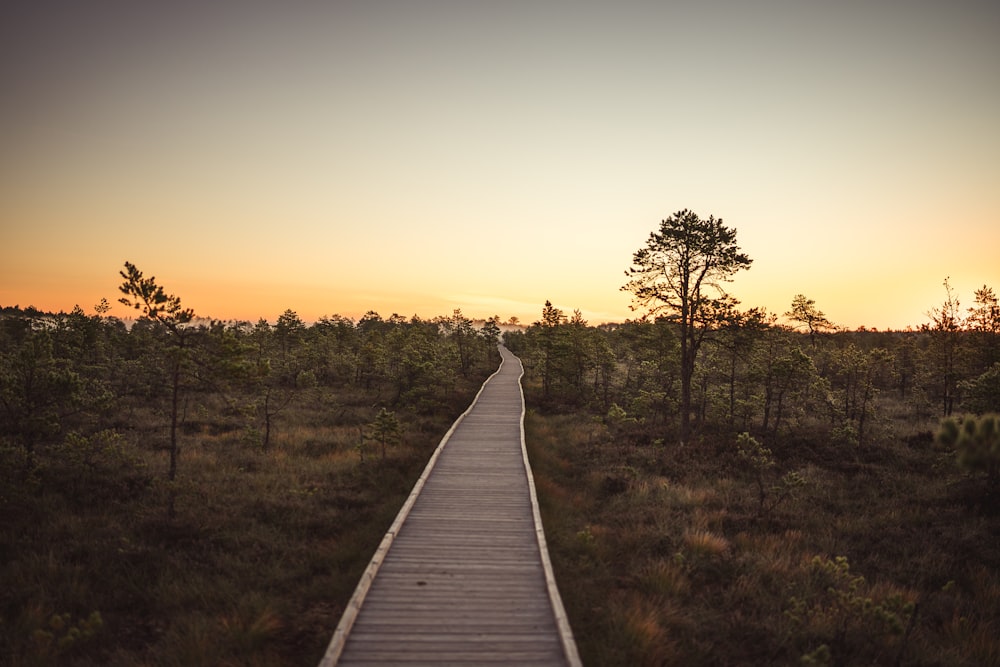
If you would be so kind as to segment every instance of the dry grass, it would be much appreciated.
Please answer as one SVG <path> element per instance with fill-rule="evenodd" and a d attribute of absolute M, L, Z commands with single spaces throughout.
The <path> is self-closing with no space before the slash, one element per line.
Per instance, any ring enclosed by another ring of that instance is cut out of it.
<path fill-rule="evenodd" d="M 42 464 L 37 482 L 14 493 L 0 490 L 0 504 L 6 509 L 0 522 L 1 588 L 0 663 L 14 665 L 281 666 L 317 663 L 365 566 L 443 433 L 478 388 L 482 378 L 468 378 L 461 407 L 432 416 L 403 415 L 404 441 L 390 448 L 385 461 L 373 452 L 360 464 L 358 424 L 371 419 L 372 396 L 340 397 L 364 405 L 346 410 L 345 424 L 332 420 L 324 403 L 304 401 L 289 407 L 275 424 L 270 449 L 263 451 L 257 438 L 248 437 L 245 419 L 227 415 L 215 396 L 194 396 L 180 441 L 181 451 L 177 481 L 166 483 L 161 416 L 136 409 L 133 430 L 124 438 L 124 459 L 98 460 L 92 477 L 64 467 L 56 451 L 38 453 Z M 103 626 L 84 637 L 81 631 L 92 612 L 99 612 Z M 112 485 L 101 475 L 114 463 L 116 480 L 137 480 L 135 486 Z M 176 518 L 167 519 L 167 497 L 176 492 Z M 68 619 L 58 631 L 50 627 L 53 617 Z"/>
<path fill-rule="evenodd" d="M 729 550 L 729 542 L 723 537 L 705 530 L 697 529 L 686 532 L 681 540 L 686 552 L 694 560 L 719 558 L 725 555 Z"/>
<path fill-rule="evenodd" d="M 769 514 L 758 516 L 756 487 L 738 477 L 736 453 L 723 442 L 703 445 L 711 454 L 629 443 L 622 437 L 587 429 L 579 441 L 566 426 L 584 421 L 581 417 L 530 415 L 525 428 L 554 566 L 560 585 L 585 665 L 799 665 L 801 660 L 828 658 L 840 665 L 1000 665 L 1000 546 L 990 537 L 1000 531 L 1000 512 L 964 501 L 965 481 L 937 452 L 886 440 L 862 453 L 837 451 L 833 444 L 780 449 L 784 454 L 778 465 L 798 471 L 807 483 Z M 908 428 L 889 425 L 884 430 L 899 434 Z M 839 555 L 846 558 L 843 571 L 834 569 Z"/>

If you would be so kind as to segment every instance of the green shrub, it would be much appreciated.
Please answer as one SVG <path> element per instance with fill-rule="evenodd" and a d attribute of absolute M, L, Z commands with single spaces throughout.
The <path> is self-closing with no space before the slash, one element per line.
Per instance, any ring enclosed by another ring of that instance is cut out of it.
<path fill-rule="evenodd" d="M 36 629 L 32 634 L 32 640 L 34 657 L 42 660 L 55 659 L 59 656 L 65 655 L 96 637 L 104 627 L 104 622 L 100 612 L 94 611 L 86 618 L 81 618 L 74 623 L 72 617 L 69 613 L 59 614 L 53 614 L 45 625 Z"/>
<path fill-rule="evenodd" d="M 956 461 L 960 468 L 972 474 L 985 474 L 991 488 L 996 488 L 1000 479 L 1000 415 L 993 414 L 980 417 L 948 418 L 942 421 L 936 437 L 938 443 L 955 450 Z"/>
<path fill-rule="evenodd" d="M 811 649 L 802 654 L 801 664 L 815 665 L 830 664 L 853 664 L 871 656 L 899 653 L 906 638 L 905 634 L 915 613 L 915 605 L 905 592 L 890 586 L 878 588 L 869 584 L 863 576 L 852 574 L 847 557 L 839 556 L 833 559 L 817 556 L 809 562 L 807 583 L 799 595 L 789 598 L 785 614 L 797 636 L 799 645 Z"/>
<path fill-rule="evenodd" d="M 963 406 L 975 414 L 982 414 L 1000 411 L 1000 363 L 996 363 L 985 372 L 973 379 L 963 382 L 960 386 L 964 395 Z"/>
<path fill-rule="evenodd" d="M 806 485 L 807 481 L 804 476 L 797 472 L 791 471 L 772 483 L 776 461 L 771 450 L 760 443 L 747 433 L 739 433 L 736 440 L 737 455 L 741 462 L 746 465 L 745 474 L 752 478 L 757 488 L 758 496 L 758 516 L 764 516 L 776 508 L 779 504 L 792 497 L 797 490 Z"/>

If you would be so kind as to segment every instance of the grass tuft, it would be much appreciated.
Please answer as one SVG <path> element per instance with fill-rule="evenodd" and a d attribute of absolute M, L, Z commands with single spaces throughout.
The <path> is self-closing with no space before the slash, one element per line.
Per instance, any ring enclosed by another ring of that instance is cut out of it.
<path fill-rule="evenodd" d="M 711 559 L 721 557 L 727 553 L 730 546 L 728 540 L 721 536 L 705 530 L 695 530 L 684 533 L 683 544 L 690 556 L 695 559 Z"/>

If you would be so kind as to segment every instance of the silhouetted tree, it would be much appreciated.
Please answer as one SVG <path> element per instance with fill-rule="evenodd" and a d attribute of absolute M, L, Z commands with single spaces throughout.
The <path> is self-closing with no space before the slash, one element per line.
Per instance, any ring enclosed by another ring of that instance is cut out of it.
<path fill-rule="evenodd" d="M 952 414 L 956 397 L 958 381 L 958 358 L 961 332 L 963 323 L 960 313 L 960 303 L 951 286 L 948 277 L 943 282 L 946 293 L 945 301 L 939 306 L 933 308 L 926 314 L 932 319 L 932 324 L 923 328 L 932 334 L 931 360 L 934 370 L 937 388 L 941 402 L 943 416 L 948 416 Z"/>
<path fill-rule="evenodd" d="M 543 396 L 549 398 L 553 384 L 559 373 L 559 367 L 563 360 L 567 347 L 566 335 L 562 328 L 566 321 L 566 317 L 562 310 L 552 305 L 551 301 L 547 300 L 543 306 L 542 319 L 534 324 L 538 332 L 538 345 L 541 357 Z"/>
<path fill-rule="evenodd" d="M 817 334 L 834 329 L 834 325 L 827 318 L 824 313 L 816 308 L 815 300 L 806 298 L 803 294 L 797 294 L 793 299 L 790 311 L 786 312 L 783 316 L 796 323 L 805 327 L 809 335 L 811 344 L 815 347 Z"/>
<path fill-rule="evenodd" d="M 499 344 L 502 333 L 500 327 L 500 319 L 498 315 L 494 316 L 486 320 L 480 330 L 480 334 L 491 348 Z"/>
<path fill-rule="evenodd" d="M 462 374 L 466 375 L 471 367 L 473 351 L 475 345 L 476 333 L 472 325 L 472 321 L 463 315 L 461 309 L 455 309 L 451 317 L 447 319 L 442 319 L 442 325 L 450 339 L 456 344 Z"/>
<path fill-rule="evenodd" d="M 126 261 L 124 270 L 119 272 L 124 281 L 118 288 L 125 296 L 118 300 L 123 304 L 141 312 L 142 317 L 157 322 L 168 331 L 172 344 L 168 354 L 171 394 L 170 423 L 170 453 L 168 478 L 171 482 L 175 479 L 179 454 L 177 431 L 179 416 L 179 402 L 182 368 L 187 356 L 187 345 L 190 331 L 184 327 L 194 318 L 193 309 L 183 308 L 179 297 L 167 294 L 162 287 L 155 282 L 155 277 L 145 278 L 136 266 Z M 169 505 L 169 516 L 174 516 L 174 493 L 171 489 Z"/>
<path fill-rule="evenodd" d="M 662 221 L 658 231 L 651 233 L 645 246 L 633 254 L 633 265 L 626 273 L 630 280 L 621 289 L 631 292 L 634 298 L 633 308 L 645 309 L 648 315 L 665 315 L 679 325 L 681 344 L 681 444 L 686 443 L 689 437 L 692 400 L 691 385 L 699 349 L 707 332 L 718 322 L 720 301 L 726 296 L 721 284 L 729 281 L 738 270 L 749 268 L 753 260 L 739 250 L 736 240 L 736 231 L 712 216 L 704 220 L 685 208 Z"/>
<path fill-rule="evenodd" d="M 294 346 L 300 342 L 306 329 L 306 325 L 294 310 L 286 309 L 278 319 L 274 328 L 274 333 L 279 343 L 281 353 L 283 358 L 287 358 Z"/>
<path fill-rule="evenodd" d="M 975 291 L 974 300 L 974 306 L 968 309 L 970 326 L 973 330 L 991 334 L 1000 334 L 1000 305 L 997 297 L 992 288 L 985 285 Z"/>
<path fill-rule="evenodd" d="M 356 374 L 358 335 L 352 320 L 339 315 L 323 316 L 312 328 L 312 341 L 317 353 L 317 375 L 326 385 L 332 385 L 345 380 L 353 380 Z"/>
<path fill-rule="evenodd" d="M 589 327 L 580 310 L 576 308 L 567 324 L 567 379 L 575 389 L 578 394 L 583 394 L 588 388 L 584 377 L 594 366 L 593 330 Z"/>
<path fill-rule="evenodd" d="M 977 345 L 981 358 L 981 367 L 987 368 L 1000 361 L 1000 303 L 993 289 L 985 285 L 974 292 L 974 306 L 968 309 L 969 314 L 967 320 L 968 326 L 975 334 Z"/>

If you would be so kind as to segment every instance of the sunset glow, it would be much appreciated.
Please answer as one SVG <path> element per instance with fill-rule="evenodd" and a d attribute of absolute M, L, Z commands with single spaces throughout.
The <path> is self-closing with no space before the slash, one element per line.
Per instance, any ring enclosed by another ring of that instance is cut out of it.
<path fill-rule="evenodd" d="M 806 294 L 837 325 L 901 328 L 926 322 L 925 312 L 941 301 L 946 276 L 965 306 L 983 283 L 1000 290 L 1000 10 L 995 2 L 898 2 L 474 3 L 433 0 L 428 2 L 244 3 L 55 3 L 61 10 L 30 3 L 3 10 L 0 37 L 0 303 L 59 311 L 118 299 L 119 269 L 129 260 L 204 317 L 272 321 L 288 307 L 308 321 L 334 313 L 357 318 L 368 310 L 433 318 L 459 308 L 468 316 L 536 321 L 546 298 L 567 312 L 579 308 L 592 323 L 636 317 L 621 286 L 632 256 L 662 219 L 683 208 L 723 218 L 754 263 L 730 287 L 742 304 L 784 313 L 795 294 Z"/>

